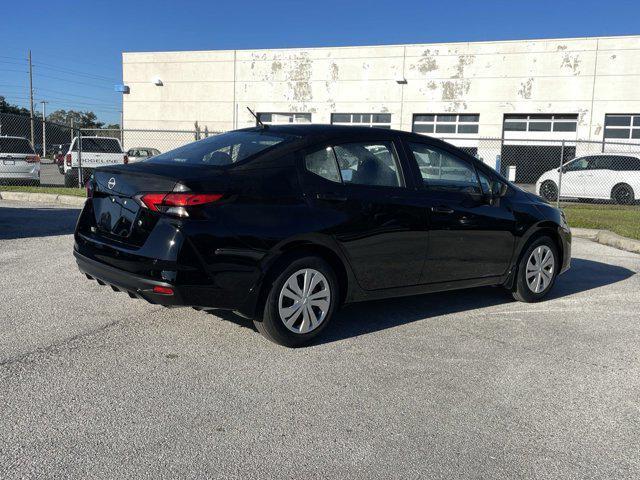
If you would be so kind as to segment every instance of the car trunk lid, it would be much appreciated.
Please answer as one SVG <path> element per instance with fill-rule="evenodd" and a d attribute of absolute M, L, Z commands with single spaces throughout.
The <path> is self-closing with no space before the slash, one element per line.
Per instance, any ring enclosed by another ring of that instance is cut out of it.
<path fill-rule="evenodd" d="M 97 169 L 93 172 L 92 193 L 92 205 L 95 222 L 95 234 L 130 245 L 142 245 L 158 220 L 158 212 L 153 212 L 141 205 L 139 197 L 147 192 L 162 193 L 189 191 L 185 185 L 190 178 L 202 179 L 203 177 L 220 176 L 218 169 L 190 167 L 178 168 L 143 163 L 135 165 L 104 167 Z"/>

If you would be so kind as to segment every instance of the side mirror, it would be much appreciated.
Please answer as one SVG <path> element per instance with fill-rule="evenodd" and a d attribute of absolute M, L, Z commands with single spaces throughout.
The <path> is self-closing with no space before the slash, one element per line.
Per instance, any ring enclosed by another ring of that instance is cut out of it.
<path fill-rule="evenodd" d="M 502 197 L 506 194 L 508 190 L 508 186 L 504 183 L 498 180 L 494 179 L 495 180 L 492 180 L 490 185 L 491 189 L 491 196 L 494 198 L 498 198 Z"/>

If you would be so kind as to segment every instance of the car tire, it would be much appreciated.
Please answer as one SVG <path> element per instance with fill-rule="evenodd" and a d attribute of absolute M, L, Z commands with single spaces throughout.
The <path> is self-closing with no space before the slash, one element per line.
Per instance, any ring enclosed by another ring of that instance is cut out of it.
<path fill-rule="evenodd" d="M 307 256 L 291 260 L 280 272 L 270 284 L 263 310 L 262 318 L 254 320 L 255 327 L 264 337 L 277 344 L 292 348 L 307 345 L 325 329 L 331 320 L 336 309 L 339 299 L 339 289 L 335 273 L 328 263 L 319 257 Z"/>
<path fill-rule="evenodd" d="M 77 173 L 73 170 L 71 170 L 64 173 L 64 186 L 68 188 L 78 187 L 78 177 Z"/>
<path fill-rule="evenodd" d="M 635 199 L 633 190 L 631 186 L 627 184 L 618 184 L 612 189 L 611 198 L 615 203 L 623 205 L 630 205 L 634 203 Z"/>
<path fill-rule="evenodd" d="M 515 299 L 522 302 L 530 303 L 542 300 L 549 292 L 553 287 L 559 271 L 560 265 L 558 251 L 556 246 L 552 239 L 547 236 L 543 236 L 536 239 L 528 245 L 520 259 L 517 269 L 515 287 L 512 294 Z M 551 255 L 550 262 L 548 255 Z"/>
<path fill-rule="evenodd" d="M 548 201 L 557 201 L 558 197 L 558 188 L 555 182 L 551 180 L 546 180 L 541 184 L 539 193 L 541 197 Z"/>

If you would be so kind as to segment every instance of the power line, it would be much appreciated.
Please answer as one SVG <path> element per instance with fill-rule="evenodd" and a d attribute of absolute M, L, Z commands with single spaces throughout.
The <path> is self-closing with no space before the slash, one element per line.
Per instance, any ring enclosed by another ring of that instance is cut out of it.
<path fill-rule="evenodd" d="M 34 66 L 59 72 L 72 74 L 84 76 L 90 78 L 112 82 L 117 82 L 118 80 L 108 77 L 102 75 L 89 73 L 77 70 L 73 70 L 56 66 L 42 62 L 38 62 L 40 63 L 34 64 Z"/>
<path fill-rule="evenodd" d="M 96 88 L 109 89 L 109 87 L 77 81 L 43 74 L 38 74 L 39 77 L 41 77 L 58 80 L 60 81 L 78 84 L 82 85 Z"/>

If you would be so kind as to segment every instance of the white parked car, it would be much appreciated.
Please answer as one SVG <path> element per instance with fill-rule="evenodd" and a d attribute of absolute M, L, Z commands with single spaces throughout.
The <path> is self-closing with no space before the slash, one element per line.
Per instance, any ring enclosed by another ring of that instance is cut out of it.
<path fill-rule="evenodd" d="M 139 147 L 135 147 L 137 148 L 132 148 L 127 151 L 128 158 L 130 163 L 134 163 L 160 154 L 161 152 L 155 148 Z"/>
<path fill-rule="evenodd" d="M 84 179 L 88 179 L 94 169 L 106 165 L 123 164 L 127 164 L 129 160 L 127 156 L 123 151 L 120 141 L 116 138 L 104 137 L 87 137 L 83 136 L 81 146 L 81 155 L 79 155 L 78 141 L 78 137 L 75 137 L 66 154 L 64 160 L 65 187 L 71 187 L 78 186 L 78 181 L 79 165 L 81 164 Z"/>
<path fill-rule="evenodd" d="M 625 154 L 616 154 L 605 153 L 579 157 L 567 162 L 562 168 L 561 191 L 560 198 L 574 198 L 604 200 L 610 200 L 620 204 L 631 204 L 640 199 L 640 156 Z M 550 201 L 555 201 L 558 197 L 558 189 L 560 181 L 560 169 L 554 169 L 544 173 L 538 180 L 536 184 L 536 192 L 544 198 Z"/>
<path fill-rule="evenodd" d="M 0 136 L 0 180 L 14 182 L 21 182 L 38 185 L 40 184 L 40 157 L 36 154 L 32 145 L 25 137 Z"/>

